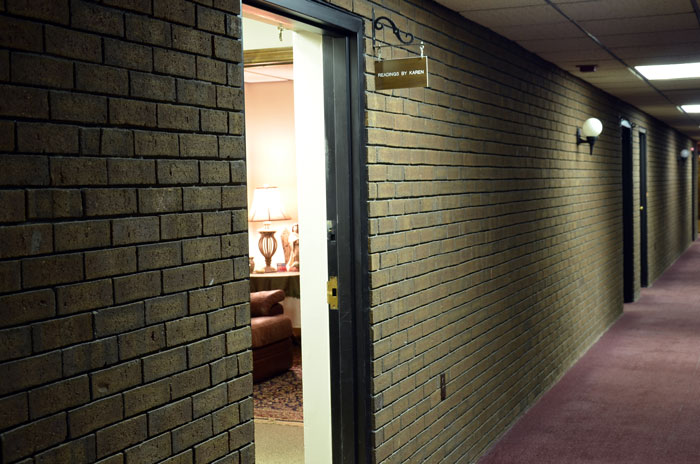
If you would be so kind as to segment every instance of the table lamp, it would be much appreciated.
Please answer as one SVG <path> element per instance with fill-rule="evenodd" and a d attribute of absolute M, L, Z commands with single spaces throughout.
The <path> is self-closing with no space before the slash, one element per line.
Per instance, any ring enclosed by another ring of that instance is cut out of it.
<path fill-rule="evenodd" d="M 274 236 L 276 231 L 270 228 L 271 221 L 288 220 L 289 218 L 284 211 L 282 204 L 279 188 L 266 186 L 255 188 L 249 221 L 252 222 L 263 222 L 263 228 L 259 231 L 261 235 L 258 243 L 259 249 L 265 260 L 265 272 L 276 272 L 276 269 L 271 266 L 271 260 L 277 248 L 277 242 Z"/>

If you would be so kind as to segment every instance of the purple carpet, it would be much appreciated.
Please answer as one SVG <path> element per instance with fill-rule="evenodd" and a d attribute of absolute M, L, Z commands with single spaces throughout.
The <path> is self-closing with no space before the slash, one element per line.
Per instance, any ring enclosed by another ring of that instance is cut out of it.
<path fill-rule="evenodd" d="M 663 464 L 700 463 L 700 241 L 696 241 L 669 270 L 649 288 L 643 289 L 640 301 L 625 305 L 623 315 L 609 330 L 554 387 L 503 436 L 479 462 L 483 464 L 508 463 L 566 464 L 577 463 L 624 463 Z"/>

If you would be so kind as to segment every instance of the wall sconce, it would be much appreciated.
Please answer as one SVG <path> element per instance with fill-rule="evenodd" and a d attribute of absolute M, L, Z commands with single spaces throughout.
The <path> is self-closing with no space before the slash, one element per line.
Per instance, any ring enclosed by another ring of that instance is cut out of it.
<path fill-rule="evenodd" d="M 690 150 L 687 149 L 687 148 L 680 151 L 679 158 L 682 161 L 686 161 L 690 156 Z"/>
<path fill-rule="evenodd" d="M 266 263 L 265 272 L 276 272 L 276 269 L 271 266 L 271 259 L 277 248 L 277 242 L 274 236 L 276 231 L 270 228 L 271 221 L 287 220 L 290 219 L 286 214 L 283 208 L 280 192 L 277 187 L 270 187 L 266 186 L 256 188 L 254 192 L 253 204 L 251 210 L 249 222 L 263 222 L 263 228 L 259 231 L 261 235 L 258 243 L 259 249 L 264 258 Z"/>
<path fill-rule="evenodd" d="M 583 124 L 582 128 L 577 128 L 576 137 L 577 135 L 577 145 L 584 143 L 588 143 L 590 146 L 590 154 L 592 155 L 594 145 L 603 128 L 602 124 L 600 120 L 596 118 L 589 118 Z"/>

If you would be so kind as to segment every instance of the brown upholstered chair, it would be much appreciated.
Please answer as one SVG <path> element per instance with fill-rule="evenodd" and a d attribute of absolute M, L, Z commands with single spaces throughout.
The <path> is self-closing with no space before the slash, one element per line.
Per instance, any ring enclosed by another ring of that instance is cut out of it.
<path fill-rule="evenodd" d="M 290 318 L 283 314 L 283 309 L 280 302 L 286 297 L 282 289 L 251 293 L 251 321 L 253 364 L 253 381 L 258 382 L 265 379 L 283 372 L 291 368 L 293 362 L 292 329 L 292 323 Z"/>

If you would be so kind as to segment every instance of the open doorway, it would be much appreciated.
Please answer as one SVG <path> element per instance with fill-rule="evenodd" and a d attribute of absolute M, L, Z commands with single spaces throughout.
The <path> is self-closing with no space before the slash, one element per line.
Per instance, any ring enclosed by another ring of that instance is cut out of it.
<path fill-rule="evenodd" d="M 691 153 L 692 157 L 692 167 L 693 171 L 692 175 L 694 191 L 693 200 L 693 210 L 697 216 L 693 221 L 692 241 L 697 239 L 697 238 L 700 227 L 700 177 L 698 168 L 698 164 L 700 156 L 700 143 L 697 143 L 695 151 Z"/>
<path fill-rule="evenodd" d="M 324 5 L 299 2 L 299 11 L 270 2 L 255 2 L 255 6 L 243 5 L 243 29 L 247 168 L 251 270 L 251 330 L 253 361 L 256 462 L 366 462 L 368 433 L 368 359 L 366 218 L 365 168 L 358 155 L 362 142 L 360 101 L 362 69 L 359 65 L 362 21 Z M 271 327 L 271 319 L 283 320 L 285 328 Z"/>
<path fill-rule="evenodd" d="M 622 119 L 620 124 L 621 134 L 622 178 L 622 205 L 623 209 L 622 213 L 623 223 L 623 295 L 625 303 L 634 302 L 635 288 L 634 281 L 635 277 L 634 256 L 634 198 L 632 126 L 626 119 Z"/>
<path fill-rule="evenodd" d="M 246 144 L 249 216 L 249 251 L 251 262 L 251 326 L 253 353 L 254 405 L 257 462 L 304 463 L 304 389 L 314 392 L 314 401 L 323 406 L 324 417 L 314 417 L 314 409 L 306 411 L 306 422 L 317 421 L 325 422 L 326 437 L 317 436 L 315 441 L 327 443 L 325 451 L 313 450 L 330 458 L 330 385 L 328 322 L 325 288 L 328 277 L 328 259 L 324 243 L 326 234 L 325 133 L 323 102 L 322 35 L 308 31 L 294 31 L 288 19 L 249 7 L 243 8 Z M 319 245 L 311 248 L 305 245 L 310 241 Z"/>
<path fill-rule="evenodd" d="M 648 205 L 647 200 L 648 196 L 647 185 L 647 137 L 645 128 L 639 128 L 639 155 L 640 195 L 640 279 L 641 287 L 645 288 L 649 286 L 648 277 Z"/>

